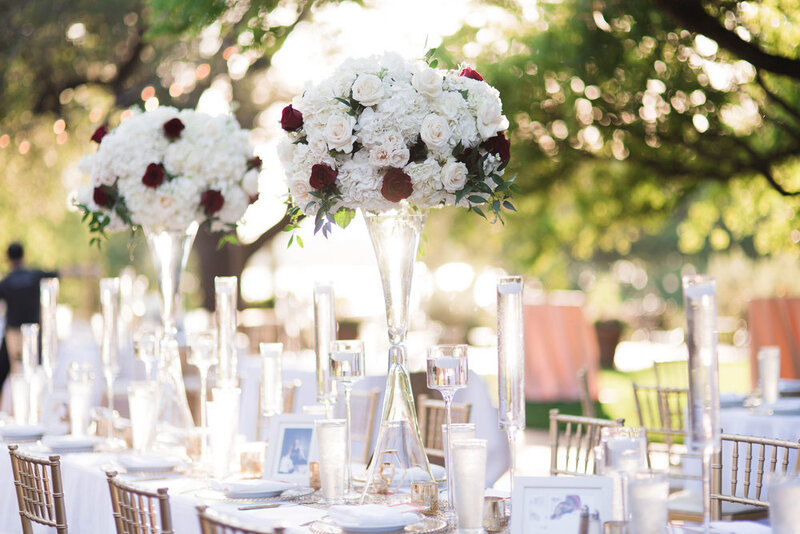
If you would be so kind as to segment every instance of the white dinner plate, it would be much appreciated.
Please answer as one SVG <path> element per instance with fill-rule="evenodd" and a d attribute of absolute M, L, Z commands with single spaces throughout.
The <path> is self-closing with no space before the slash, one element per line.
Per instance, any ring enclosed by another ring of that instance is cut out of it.
<path fill-rule="evenodd" d="M 226 498 L 237 499 L 247 499 L 266 498 L 279 496 L 282 492 L 292 487 L 292 484 L 268 480 L 242 480 L 244 481 L 226 482 L 220 484 L 218 489 L 223 493 Z"/>
<path fill-rule="evenodd" d="M 14 424 L 10 425 L 0 426 L 0 435 L 6 440 L 29 441 L 36 441 L 42 438 L 45 432 L 43 427 L 36 425 L 20 425 Z"/>
<path fill-rule="evenodd" d="M 132 473 L 166 472 L 171 471 L 181 463 L 179 459 L 156 455 L 142 454 L 134 455 L 119 455 L 117 461 L 127 472 Z"/>
<path fill-rule="evenodd" d="M 95 436 L 74 436 L 70 435 L 60 436 L 53 436 L 49 435 L 42 438 L 42 443 L 53 452 L 61 454 L 83 452 L 92 452 L 94 448 L 102 439 Z"/>
<path fill-rule="evenodd" d="M 330 523 L 342 529 L 345 533 L 360 534 L 378 534 L 396 532 L 403 530 L 407 526 L 419 522 L 422 518 L 418 516 L 414 519 L 410 519 L 400 522 L 392 524 L 385 524 L 377 526 L 359 525 L 355 525 L 348 523 L 341 523 L 329 517 Z"/>

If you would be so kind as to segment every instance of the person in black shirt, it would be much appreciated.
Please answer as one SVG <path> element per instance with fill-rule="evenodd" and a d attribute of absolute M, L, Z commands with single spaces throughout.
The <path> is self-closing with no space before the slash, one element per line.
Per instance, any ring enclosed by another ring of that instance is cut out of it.
<path fill-rule="evenodd" d="M 7 256 L 12 270 L 0 283 L 0 299 L 6 303 L 6 329 L 0 349 L 0 391 L 12 367 L 7 340 L 10 334 L 20 339 L 19 328 L 24 323 L 40 323 L 40 279 L 57 276 L 57 272 L 51 272 L 24 268 L 24 249 L 20 243 L 12 243 L 7 250 Z M 19 354 L 14 354 L 14 358 L 18 358 Z"/>

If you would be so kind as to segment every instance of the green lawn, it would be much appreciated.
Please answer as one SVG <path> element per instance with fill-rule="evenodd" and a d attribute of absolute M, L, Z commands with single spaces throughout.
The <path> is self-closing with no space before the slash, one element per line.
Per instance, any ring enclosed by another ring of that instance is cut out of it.
<path fill-rule="evenodd" d="M 599 417 L 610 418 L 624 418 L 627 424 L 637 424 L 638 420 L 631 383 L 635 382 L 642 384 L 655 384 L 654 373 L 650 368 L 642 371 L 632 372 L 622 372 L 614 370 L 601 370 L 598 377 L 602 403 L 597 403 L 596 410 Z M 749 393 L 751 388 L 750 375 L 750 365 L 748 359 L 734 362 L 720 364 L 720 389 L 724 392 L 732 391 L 742 393 Z M 560 402 L 556 403 L 527 403 L 527 425 L 531 428 L 548 428 L 548 416 L 550 408 L 557 408 L 564 413 L 581 415 L 580 402 Z"/>

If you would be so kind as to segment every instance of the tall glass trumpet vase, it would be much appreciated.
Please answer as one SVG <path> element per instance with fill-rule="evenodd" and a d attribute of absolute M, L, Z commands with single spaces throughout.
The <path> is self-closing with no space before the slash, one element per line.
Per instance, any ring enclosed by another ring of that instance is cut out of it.
<path fill-rule="evenodd" d="M 145 226 L 143 229 L 156 273 L 160 296 L 162 331 L 164 335 L 171 336 L 178 340 L 177 315 L 181 307 L 180 284 L 199 225 L 195 220 L 186 228 L 179 231 Z M 172 403 L 177 403 L 177 407 L 166 410 L 159 406 L 159 423 L 186 430 L 194 427 L 186 394 L 178 350 L 159 355 L 158 379 L 159 385 L 159 399 L 168 399 Z M 167 420 L 162 418 L 164 414 L 171 414 Z M 162 362 L 161 357 L 165 357 L 169 359 Z"/>
<path fill-rule="evenodd" d="M 445 423 L 448 438 L 451 434 L 452 426 L 452 418 L 451 411 L 453 398 L 457 390 L 466 387 L 468 382 L 468 345 L 436 345 L 429 348 L 427 359 L 427 388 L 439 390 L 442 395 L 445 405 Z M 448 521 L 452 522 L 455 516 L 455 508 L 453 474 L 452 440 L 446 439 L 445 463 L 447 471 L 448 487 Z"/>
<path fill-rule="evenodd" d="M 119 278 L 105 278 L 100 280 L 100 295 L 102 322 L 101 363 L 103 375 L 105 380 L 108 409 L 108 445 L 115 447 L 121 444 L 114 439 L 114 381 L 120 369 L 118 357 L 119 347 L 119 310 L 120 282 Z"/>
<path fill-rule="evenodd" d="M 390 345 L 389 352 L 389 366 L 378 437 L 374 454 L 370 463 L 362 500 L 371 487 L 379 484 L 373 476 L 381 473 L 388 457 L 393 458 L 395 467 L 391 482 L 384 475 L 381 479 L 386 491 L 402 483 L 408 469 L 420 470 L 434 480 L 420 434 L 407 365 L 406 338 L 409 324 L 408 313 L 414 266 L 426 214 L 404 205 L 401 209 L 378 214 L 365 212 L 364 215 L 375 253 L 382 284 Z"/>
<path fill-rule="evenodd" d="M 513 495 L 513 481 L 516 470 L 516 445 L 518 432 L 525 429 L 526 420 L 525 416 L 524 363 L 523 280 L 521 276 L 500 277 L 497 284 L 497 322 L 499 419 L 500 427 L 506 431 L 509 443 L 511 463 L 510 470 L 511 491 Z"/>
<path fill-rule="evenodd" d="M 703 524 L 702 531 L 706 533 L 714 532 L 710 525 L 710 503 L 711 461 L 714 454 L 720 451 L 719 396 L 717 341 L 717 307 L 716 284 L 714 279 L 705 275 L 684 276 L 682 281 L 685 313 L 686 317 L 686 340 L 689 357 L 688 361 L 689 373 L 689 435 L 691 451 L 701 453 L 702 457 Z"/>
<path fill-rule="evenodd" d="M 359 340 L 340 340 L 331 342 L 329 351 L 330 369 L 330 376 L 336 382 L 342 384 L 344 390 L 346 433 L 345 494 L 346 498 L 353 495 L 352 489 L 351 412 L 351 392 L 354 383 L 362 379 L 365 373 L 364 350 L 363 342 Z"/>
<path fill-rule="evenodd" d="M 337 332 L 336 328 L 335 305 L 333 285 L 327 284 L 316 284 L 314 288 L 314 321 L 316 369 L 317 402 L 325 406 L 326 417 L 330 418 L 332 414 L 332 407 L 336 397 L 335 383 L 331 379 L 329 357 L 330 344 L 336 339 Z"/>
<path fill-rule="evenodd" d="M 45 278 L 40 281 L 40 297 L 42 346 L 41 353 L 42 366 L 45 374 L 47 390 L 51 392 L 53 388 L 53 376 L 57 362 L 57 335 L 56 316 L 57 302 L 59 291 L 59 282 L 58 278 Z"/>

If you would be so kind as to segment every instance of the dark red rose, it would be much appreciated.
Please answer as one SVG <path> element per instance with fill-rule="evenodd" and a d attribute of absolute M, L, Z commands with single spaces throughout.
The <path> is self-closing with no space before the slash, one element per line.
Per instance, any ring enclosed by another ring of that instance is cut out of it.
<path fill-rule="evenodd" d="M 178 139 L 185 127 L 181 120 L 177 118 L 173 118 L 163 124 L 164 133 L 169 139 L 174 140 Z"/>
<path fill-rule="evenodd" d="M 255 169 L 259 171 L 261 170 L 262 166 L 262 161 L 260 157 L 256 156 L 247 160 L 247 168 L 248 170 Z"/>
<path fill-rule="evenodd" d="M 466 165 L 469 173 L 473 174 L 477 173 L 477 165 L 480 158 L 478 153 L 475 149 L 471 148 L 467 148 L 462 152 L 455 158 L 460 162 Z"/>
<path fill-rule="evenodd" d="M 413 193 L 413 188 L 410 176 L 405 173 L 401 170 L 396 168 L 391 168 L 384 176 L 381 191 L 382 195 L 388 200 L 392 202 L 398 202 L 409 197 Z"/>
<path fill-rule="evenodd" d="M 303 125 L 303 117 L 301 112 L 293 108 L 291 104 L 282 110 L 282 114 L 280 122 L 283 129 L 287 131 L 296 131 L 301 129 Z"/>
<path fill-rule="evenodd" d="M 499 156 L 503 162 L 507 162 L 510 158 L 510 141 L 505 136 L 505 132 L 499 132 L 497 135 L 484 141 L 480 146 L 490 153 Z"/>
<path fill-rule="evenodd" d="M 259 194 L 258 193 L 249 197 L 249 204 L 252 204 L 256 202 L 259 198 Z"/>
<path fill-rule="evenodd" d="M 148 187 L 155 188 L 159 186 L 164 181 L 165 173 L 163 166 L 160 164 L 152 163 L 148 165 L 145 173 L 142 178 L 142 183 Z"/>
<path fill-rule="evenodd" d="M 480 81 L 483 81 L 484 79 L 477 71 L 471 68 L 467 67 L 460 72 L 460 76 Z"/>
<path fill-rule="evenodd" d="M 94 132 L 90 139 L 95 142 L 99 144 L 105 135 L 109 134 L 109 128 L 105 125 L 100 125 Z"/>
<path fill-rule="evenodd" d="M 201 197 L 201 202 L 207 215 L 212 215 L 220 210 L 224 203 L 224 198 L 220 191 L 211 189 L 204 192 Z"/>
<path fill-rule="evenodd" d="M 322 164 L 313 164 L 309 184 L 315 189 L 322 189 L 335 183 L 339 172 L 326 165 Z"/>
<path fill-rule="evenodd" d="M 111 196 L 107 192 L 104 187 L 95 187 L 93 191 L 93 200 L 96 205 L 100 207 L 111 207 L 113 204 L 113 200 Z"/>

